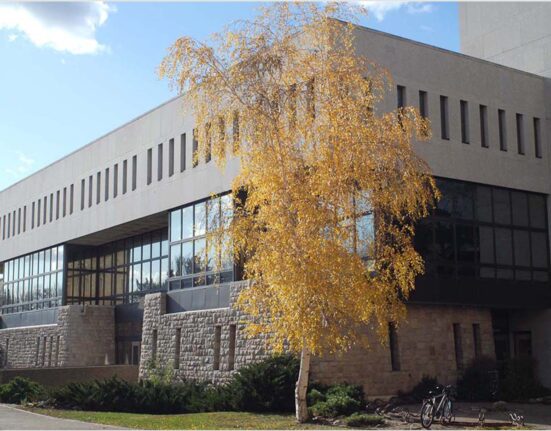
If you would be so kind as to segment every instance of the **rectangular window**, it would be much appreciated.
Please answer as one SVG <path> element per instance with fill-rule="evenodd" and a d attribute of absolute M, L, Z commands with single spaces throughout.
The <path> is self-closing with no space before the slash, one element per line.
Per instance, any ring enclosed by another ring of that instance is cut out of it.
<path fill-rule="evenodd" d="M 26 206 L 24 206 L 23 209 L 23 232 L 26 232 L 26 228 L 27 212 Z"/>
<path fill-rule="evenodd" d="M 229 337 L 228 366 L 228 370 L 233 370 L 235 367 L 235 360 L 236 338 L 236 326 L 237 325 L 233 324 L 229 326 Z"/>
<path fill-rule="evenodd" d="M 477 358 L 481 356 L 482 352 L 481 343 L 480 324 L 476 323 L 473 323 L 473 338 L 474 354 L 475 358 Z"/>
<path fill-rule="evenodd" d="M 534 136 L 535 156 L 538 158 L 542 158 L 541 134 L 540 122 L 540 118 L 534 118 L 533 120 Z"/>
<path fill-rule="evenodd" d="M 498 113 L 498 120 L 499 136 L 500 150 L 503 151 L 507 151 L 507 147 L 506 124 L 506 120 L 505 111 L 499 108 Z"/>
<path fill-rule="evenodd" d="M 99 204 L 101 201 L 101 172 L 98 172 L 97 175 L 96 194 L 96 204 Z"/>
<path fill-rule="evenodd" d="M 180 137 L 180 172 L 184 172 L 186 168 L 186 135 L 184 132 Z"/>
<path fill-rule="evenodd" d="M 388 328 L 391 365 L 392 371 L 400 371 L 400 360 L 398 344 L 398 337 L 395 322 L 389 322 Z"/>
<path fill-rule="evenodd" d="M 448 98 L 445 96 L 440 96 L 440 105 L 441 127 L 441 138 L 449 141 L 449 127 L 448 104 Z"/>
<path fill-rule="evenodd" d="M 60 213 L 60 200 L 61 194 L 59 190 L 56 193 L 56 211 L 55 209 L 56 215 L 56 220 L 59 219 Z"/>
<path fill-rule="evenodd" d="M 104 199 L 106 201 L 110 200 L 109 199 L 110 177 L 110 169 L 108 168 L 106 168 L 105 173 L 105 187 L 104 194 L 105 192 Z"/>
<path fill-rule="evenodd" d="M 63 189 L 63 195 L 62 216 L 65 217 L 67 213 L 67 189 L 65 186 Z"/>
<path fill-rule="evenodd" d="M 397 89 L 397 108 L 404 108 L 406 103 L 406 90 L 404 86 L 398 84 Z"/>
<path fill-rule="evenodd" d="M 214 348 L 213 369 L 215 370 L 219 370 L 220 368 L 220 361 L 221 339 L 221 326 L 215 326 L 214 339 Z"/>
<path fill-rule="evenodd" d="M 458 370 L 463 369 L 463 351 L 462 347 L 461 326 L 459 323 L 453 323 L 453 328 L 454 346 L 455 350 L 456 366 Z"/>
<path fill-rule="evenodd" d="M 152 181 L 152 150 L 151 148 L 147 150 L 147 185 L 150 185 Z"/>
<path fill-rule="evenodd" d="M 18 209 L 18 213 L 17 220 L 18 220 L 17 227 L 17 234 L 19 235 L 21 232 L 21 208 Z"/>
<path fill-rule="evenodd" d="M 155 328 L 152 332 L 152 345 L 151 352 L 152 360 L 155 361 L 157 357 L 157 352 L 158 336 L 158 332 Z"/>
<path fill-rule="evenodd" d="M 198 160 L 199 156 L 198 151 L 198 136 L 197 129 L 193 129 L 193 133 L 192 154 L 192 167 L 196 167 L 198 164 Z"/>
<path fill-rule="evenodd" d="M 172 139 L 169 139 L 169 171 L 168 173 L 169 177 L 173 176 L 174 174 L 174 139 L 170 138 Z"/>
<path fill-rule="evenodd" d="M 50 211 L 49 218 L 50 222 L 52 222 L 54 217 L 54 195 L 52 192 L 50 195 L 50 207 L 49 205 Z"/>
<path fill-rule="evenodd" d="M 37 208 L 37 227 L 39 227 L 41 223 L 41 201 L 39 198 Z"/>
<path fill-rule="evenodd" d="M 428 118 L 428 95 L 426 91 L 419 91 L 419 107 L 420 115 L 424 118 Z"/>
<path fill-rule="evenodd" d="M 35 223 L 35 202 L 33 202 L 32 205 L 31 222 L 31 229 L 34 229 Z M 5 229 L 4 230 L 5 232 Z"/>
<path fill-rule="evenodd" d="M 518 154 L 523 155 L 525 154 L 524 136 L 524 132 L 523 115 L 518 113 L 516 115 L 516 126 L 517 144 Z"/>
<path fill-rule="evenodd" d="M 181 328 L 177 328 L 175 332 L 175 347 L 174 364 L 174 368 L 179 370 L 180 366 L 180 360 L 181 340 Z"/>
<path fill-rule="evenodd" d="M 132 191 L 136 190 L 137 184 L 137 157 L 135 154 L 132 159 Z"/>
<path fill-rule="evenodd" d="M 114 165 L 113 174 L 113 196 L 115 199 L 118 195 L 118 164 L 116 164 Z"/>
<path fill-rule="evenodd" d="M 234 155 L 239 149 L 240 143 L 240 139 L 239 118 L 239 114 L 236 110 L 233 114 L 232 136 L 233 142 L 233 151 Z"/>
<path fill-rule="evenodd" d="M 91 207 L 93 202 L 93 176 L 91 175 L 89 176 L 88 187 L 88 207 Z"/>
<path fill-rule="evenodd" d="M 158 145 L 158 157 L 157 176 L 157 181 L 161 181 L 163 177 L 163 145 L 162 143 Z"/>
<path fill-rule="evenodd" d="M 43 200 L 44 202 L 43 215 L 42 213 L 43 220 L 43 224 L 46 224 L 47 222 L 47 213 L 48 199 L 45 195 Z M 52 202 L 50 199 L 50 207 L 52 206 Z"/>
<path fill-rule="evenodd" d="M 125 194 L 126 194 L 127 190 L 127 183 L 128 165 L 127 160 L 124 160 L 123 163 L 122 182 L 122 193 Z"/>
<path fill-rule="evenodd" d="M 85 206 L 85 179 L 82 179 L 81 182 L 81 210 L 84 210 Z"/>
<path fill-rule="evenodd" d="M 74 206 L 74 186 L 72 183 L 70 186 L 70 201 L 69 210 L 69 214 L 73 214 Z"/>
<path fill-rule="evenodd" d="M 211 124 L 207 123 L 205 127 L 205 143 L 206 147 L 205 156 L 205 162 L 207 163 L 211 161 L 211 155 L 212 147 L 211 149 L 212 144 L 211 139 Z"/>
<path fill-rule="evenodd" d="M 481 147 L 486 148 L 490 147 L 489 146 L 488 137 L 488 128 L 487 107 L 484 105 L 479 105 L 480 127 L 481 143 Z"/>
<path fill-rule="evenodd" d="M 461 135 L 462 143 L 469 144 L 470 141 L 469 136 L 469 124 L 468 105 L 468 101 L 461 100 L 460 103 L 461 130 Z"/>

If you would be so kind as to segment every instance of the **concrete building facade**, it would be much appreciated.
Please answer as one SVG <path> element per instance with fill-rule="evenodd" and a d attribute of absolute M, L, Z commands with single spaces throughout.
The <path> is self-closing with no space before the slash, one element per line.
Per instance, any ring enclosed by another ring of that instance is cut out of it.
<path fill-rule="evenodd" d="M 247 319 L 234 306 L 236 296 L 245 286 L 238 267 L 223 255 L 222 269 L 215 271 L 206 255 L 205 236 L 210 220 L 231 212 L 230 186 L 240 166 L 232 159 L 221 172 L 212 161 L 193 164 L 193 116 L 185 96 L 175 98 L 0 192 L 0 259 L 4 282 L 0 337 L 4 367 L 30 368 L 43 366 L 34 359 L 55 350 L 58 337 L 71 362 L 53 361 L 51 366 L 137 364 L 142 377 L 147 377 L 152 360 L 173 367 L 177 377 L 223 382 L 239 367 L 269 355 L 263 338 L 247 339 L 243 326 Z M 417 228 L 416 246 L 426 259 L 427 274 L 417 280 L 417 287 L 408 305 L 408 320 L 397 328 L 389 324 L 390 346 L 373 342 L 370 350 L 356 349 L 341 356 L 314 358 L 312 379 L 327 382 L 355 381 L 364 385 L 367 396 L 390 395 L 413 386 L 425 375 L 434 375 L 444 382 L 453 382 L 472 358 L 487 354 L 500 360 L 517 356 L 534 356 L 542 382 L 551 387 L 549 339 L 551 335 L 551 287 L 549 279 L 549 201 L 550 188 L 551 84 L 549 78 L 363 28 L 357 28 L 357 51 L 390 70 L 396 84 L 379 110 L 395 109 L 397 102 L 416 107 L 432 122 L 432 141 L 414 144 L 415 151 L 429 163 L 444 195 L 436 211 Z M 95 358 L 88 357 L 89 346 L 81 341 L 94 322 L 104 341 Z M 75 313 L 70 331 L 66 322 Z"/>

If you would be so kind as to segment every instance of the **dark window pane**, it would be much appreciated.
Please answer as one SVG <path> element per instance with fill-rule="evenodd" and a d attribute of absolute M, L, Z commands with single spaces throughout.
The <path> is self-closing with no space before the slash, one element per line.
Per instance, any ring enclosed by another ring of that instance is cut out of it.
<path fill-rule="evenodd" d="M 548 267 L 547 244 L 547 234 L 542 232 L 531 232 L 532 252 L 532 265 L 535 267 Z"/>
<path fill-rule="evenodd" d="M 534 281 L 547 282 L 549 279 L 549 273 L 546 271 L 533 271 L 533 277 Z"/>
<path fill-rule="evenodd" d="M 439 259 L 454 262 L 454 254 L 453 231 L 453 225 L 449 223 L 441 222 L 436 223 L 435 230 L 436 250 L 436 255 Z"/>
<path fill-rule="evenodd" d="M 457 259 L 460 262 L 475 262 L 475 247 L 474 230 L 472 225 L 464 225 L 456 224 L 456 237 Z"/>
<path fill-rule="evenodd" d="M 545 198 L 542 196 L 534 195 L 530 195 L 529 199 L 530 215 L 531 226 L 537 228 L 546 228 L 545 223 L 545 209 L 546 211 Z"/>
<path fill-rule="evenodd" d="M 531 279 L 531 271 L 527 270 L 516 270 L 515 273 L 515 279 L 517 280 L 530 281 Z"/>
<path fill-rule="evenodd" d="M 479 237 L 480 245 L 479 243 L 480 253 L 480 263 L 494 263 L 494 243 L 493 228 L 489 227 L 481 226 L 479 229 Z"/>
<path fill-rule="evenodd" d="M 494 208 L 494 219 L 496 223 L 503 224 L 511 224 L 511 210 L 508 190 L 494 188 L 493 192 Z"/>
<path fill-rule="evenodd" d="M 488 222 L 492 222 L 492 190 L 488 187 L 480 186 L 476 186 L 476 212 L 478 220 Z"/>
<path fill-rule="evenodd" d="M 415 232 L 414 241 L 416 250 L 426 259 L 428 258 L 432 258 L 433 248 L 433 228 L 431 222 L 422 222 L 417 225 Z"/>
<path fill-rule="evenodd" d="M 452 216 L 465 219 L 473 219 L 473 187 L 471 184 L 445 180 L 438 180 L 437 183 L 442 195 L 437 207 L 437 215 L 442 216 Z"/>
<path fill-rule="evenodd" d="M 513 233 L 514 243 L 515 266 L 530 266 L 530 250 L 529 235 L 528 231 L 516 230 Z"/>
<path fill-rule="evenodd" d="M 479 273 L 481 278 L 495 278 L 495 268 L 493 267 L 480 267 L 480 273 Z"/>
<path fill-rule="evenodd" d="M 511 194 L 512 202 L 512 206 L 513 224 L 520 226 L 528 226 L 529 222 L 528 217 L 528 203 L 527 194 L 522 192 L 513 191 Z"/>
<path fill-rule="evenodd" d="M 497 264 L 506 265 L 512 265 L 513 261 L 512 244 L 512 235 L 510 229 L 500 228 L 496 228 L 495 231 L 496 258 Z"/>

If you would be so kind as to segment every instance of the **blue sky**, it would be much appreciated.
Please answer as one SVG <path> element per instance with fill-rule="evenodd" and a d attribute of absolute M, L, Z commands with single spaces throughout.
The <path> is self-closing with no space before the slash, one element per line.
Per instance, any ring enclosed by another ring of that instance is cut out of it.
<path fill-rule="evenodd" d="M 128 3 L 0 4 L 0 121 L 0 190 L 58 159 L 174 96 L 167 84 L 157 78 L 155 70 L 170 44 L 182 34 L 202 39 L 234 20 L 254 16 L 258 3 L 212 3 Z M 362 22 L 369 27 L 452 50 L 459 50 L 457 3 L 367 2 L 371 15 Z"/>

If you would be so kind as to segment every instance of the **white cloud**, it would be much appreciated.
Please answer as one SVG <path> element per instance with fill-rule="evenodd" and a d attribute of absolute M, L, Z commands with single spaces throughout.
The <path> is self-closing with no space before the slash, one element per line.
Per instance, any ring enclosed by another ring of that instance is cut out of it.
<path fill-rule="evenodd" d="M 57 51 L 75 54 L 93 54 L 105 51 L 109 48 L 96 40 L 96 30 L 106 22 L 110 13 L 115 11 L 114 7 L 101 2 L 88 2 L 70 3 L 56 2 L 54 3 L 8 3 L 0 4 L 0 30 L 11 30 L 8 40 L 13 41 L 14 31 L 25 36 L 37 47 L 48 47 Z"/>
<path fill-rule="evenodd" d="M 18 35 L 16 34 L 9 34 L 8 37 L 8 41 L 12 42 L 16 40 L 18 37 Z"/>
<path fill-rule="evenodd" d="M 7 173 L 15 177 L 19 177 L 29 173 L 35 163 L 35 160 L 27 156 L 21 152 L 16 152 L 17 158 L 17 163 L 13 166 L 5 171 Z"/>
<path fill-rule="evenodd" d="M 395 11 L 404 8 L 408 14 L 431 13 L 433 9 L 432 5 L 428 3 L 401 1 L 370 1 L 368 0 L 364 1 L 360 0 L 359 3 L 367 10 L 369 15 L 373 16 L 377 21 L 381 22 L 389 12 Z"/>

